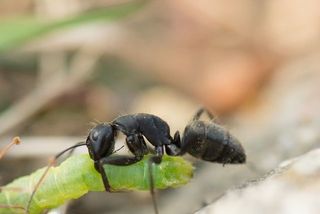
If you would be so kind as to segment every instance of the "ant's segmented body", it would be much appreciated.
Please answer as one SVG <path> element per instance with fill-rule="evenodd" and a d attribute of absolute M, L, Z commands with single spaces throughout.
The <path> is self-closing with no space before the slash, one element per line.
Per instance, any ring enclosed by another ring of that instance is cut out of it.
<path fill-rule="evenodd" d="M 199 120 L 201 115 L 206 111 L 212 120 L 212 115 L 204 109 L 200 109 L 195 115 L 191 123 L 186 126 L 181 140 L 178 130 L 172 139 L 169 126 L 164 120 L 154 115 L 142 113 L 122 116 L 117 118 L 112 123 L 103 123 L 98 125 L 91 130 L 86 141 L 87 146 L 91 157 L 94 161 L 96 170 L 102 175 L 106 191 L 111 190 L 107 177 L 104 172 L 103 167 L 104 164 L 118 165 L 123 166 L 132 164 L 139 161 L 149 152 L 144 137 L 154 146 L 154 151 L 155 155 L 151 158 L 151 162 L 156 163 L 160 163 L 165 150 L 167 155 L 173 156 L 182 155 L 186 153 L 190 154 L 195 157 L 207 161 L 225 164 L 240 164 L 245 162 L 246 158 L 244 150 L 238 140 L 222 127 L 212 122 L 207 122 Z M 117 130 L 126 135 L 126 144 L 130 151 L 135 156 L 111 156 L 114 150 L 115 138 L 117 135 Z"/>
<path fill-rule="evenodd" d="M 206 111 L 211 120 L 214 119 L 212 115 L 204 109 L 200 109 L 195 115 L 191 123 L 186 126 L 182 140 L 180 155 L 188 153 L 197 158 L 207 161 L 220 163 L 225 164 L 241 164 L 246 162 L 246 156 L 244 150 L 241 145 L 239 141 L 235 137 L 230 134 L 228 130 L 217 124 L 213 122 L 208 122 L 199 120 L 202 113 Z"/>

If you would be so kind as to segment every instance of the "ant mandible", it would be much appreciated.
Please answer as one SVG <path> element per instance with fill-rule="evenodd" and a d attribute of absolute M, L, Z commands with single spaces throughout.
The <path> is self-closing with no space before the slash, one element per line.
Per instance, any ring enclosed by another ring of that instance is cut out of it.
<path fill-rule="evenodd" d="M 157 116 L 150 114 L 143 113 L 131 114 L 119 117 L 109 123 L 101 123 L 92 128 L 89 133 L 85 143 L 79 143 L 66 149 L 55 156 L 54 161 L 67 151 L 72 150 L 79 146 L 87 146 L 89 154 L 94 163 L 94 167 L 101 175 L 106 192 L 112 192 L 112 188 L 109 183 L 108 179 L 103 167 L 104 164 L 123 166 L 131 165 L 143 159 L 144 155 L 148 154 L 149 150 L 144 137 L 154 146 L 154 150 L 149 162 L 149 167 L 151 163 L 160 164 L 165 151 L 168 156 L 180 156 L 187 153 L 195 157 L 206 161 L 224 164 L 241 164 L 246 162 L 246 156 L 244 150 L 239 141 L 223 127 L 211 121 L 208 122 L 200 120 L 201 115 L 206 112 L 212 121 L 213 117 L 206 109 L 202 108 L 197 111 L 192 120 L 185 128 L 182 138 L 180 137 L 179 130 L 175 132 L 174 137 L 171 137 L 169 125 L 163 120 Z M 126 137 L 126 145 L 133 156 L 123 155 L 111 156 L 115 151 L 115 139 L 119 131 L 123 133 Z M 155 201 L 153 180 L 151 172 L 149 171 L 150 187 L 155 212 L 158 213 Z M 29 206 L 36 189 L 33 192 L 29 204 Z M 38 182 L 37 186 L 39 186 L 41 181 Z"/>

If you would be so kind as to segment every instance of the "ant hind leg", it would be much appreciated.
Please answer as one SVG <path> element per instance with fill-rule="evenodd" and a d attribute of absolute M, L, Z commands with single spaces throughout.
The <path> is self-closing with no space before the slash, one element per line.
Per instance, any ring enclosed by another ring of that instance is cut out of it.
<path fill-rule="evenodd" d="M 193 121 L 199 120 L 201 116 L 206 110 L 202 107 L 200 108 L 199 108 L 193 117 L 192 120 Z"/>
<path fill-rule="evenodd" d="M 211 121 L 215 122 L 219 124 L 219 122 L 216 116 L 214 115 L 206 109 L 203 107 L 201 107 L 195 114 L 193 117 L 192 121 L 194 121 L 199 120 L 203 113 L 206 113 Z"/>

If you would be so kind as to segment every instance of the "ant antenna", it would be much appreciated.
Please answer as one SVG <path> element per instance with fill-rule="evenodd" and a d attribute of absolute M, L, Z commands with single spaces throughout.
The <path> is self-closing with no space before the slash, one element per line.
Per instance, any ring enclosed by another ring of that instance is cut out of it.
<path fill-rule="evenodd" d="M 72 154 L 73 156 L 73 154 L 75 150 L 78 146 L 79 145 L 81 145 L 85 142 L 80 142 L 76 144 L 72 147 L 74 148 L 71 148 L 72 149 L 69 148 L 67 148 L 71 150 L 69 152 L 67 156 L 68 159 Z"/>
<path fill-rule="evenodd" d="M 10 143 L 3 148 L 0 152 L 0 159 L 4 158 L 3 157 L 13 145 L 17 145 L 21 143 L 21 141 L 20 137 L 16 136 L 17 137 L 14 137 Z"/>
<path fill-rule="evenodd" d="M 77 147 L 83 146 L 87 144 L 86 143 L 80 142 L 62 151 L 53 157 L 54 158 L 49 159 L 49 163 L 46 169 L 35 186 L 34 190 L 33 190 L 27 205 L 26 212 L 24 213 L 28 214 L 31 204 L 33 198 L 36 192 L 40 186 L 43 182 L 46 177 L 49 170 L 52 166 L 54 166 L 58 158 L 62 156 L 64 153 Z"/>
<path fill-rule="evenodd" d="M 150 187 L 150 193 L 152 197 L 153 206 L 155 214 L 159 214 L 158 210 L 157 205 L 156 197 L 154 189 L 154 184 L 153 169 L 152 171 L 153 167 L 153 163 L 154 164 L 152 160 L 152 158 L 150 158 L 148 162 L 149 179 Z"/>

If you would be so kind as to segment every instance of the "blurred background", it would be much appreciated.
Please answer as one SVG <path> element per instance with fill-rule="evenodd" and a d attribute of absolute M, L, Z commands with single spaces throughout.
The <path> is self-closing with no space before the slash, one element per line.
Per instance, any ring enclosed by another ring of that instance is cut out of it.
<path fill-rule="evenodd" d="M 141 112 L 156 114 L 168 122 L 172 133 L 178 130 L 182 131 L 198 108 L 204 106 L 217 116 L 217 122 L 226 127 L 241 140 L 248 156 L 248 164 L 243 166 L 224 166 L 196 161 L 193 181 L 179 189 L 158 191 L 159 213 L 192 213 L 218 198 L 227 190 L 259 176 L 274 168 L 282 161 L 304 153 L 320 146 L 320 22 L 320 1 L 274 0 L 266 1 L 244 0 L 240 1 L 204 0 L 123 1 L 119 0 L 54 0 L 0 0 L 0 144 L 2 148 L 16 135 L 22 137 L 22 144 L 12 149 L 0 163 L 0 176 L 2 185 L 19 176 L 25 175 L 47 164 L 48 158 L 70 145 L 84 139 L 95 121 L 110 121 L 120 115 Z M 91 193 L 60 208 L 54 213 L 153 213 L 149 193 L 127 193 Z"/>

